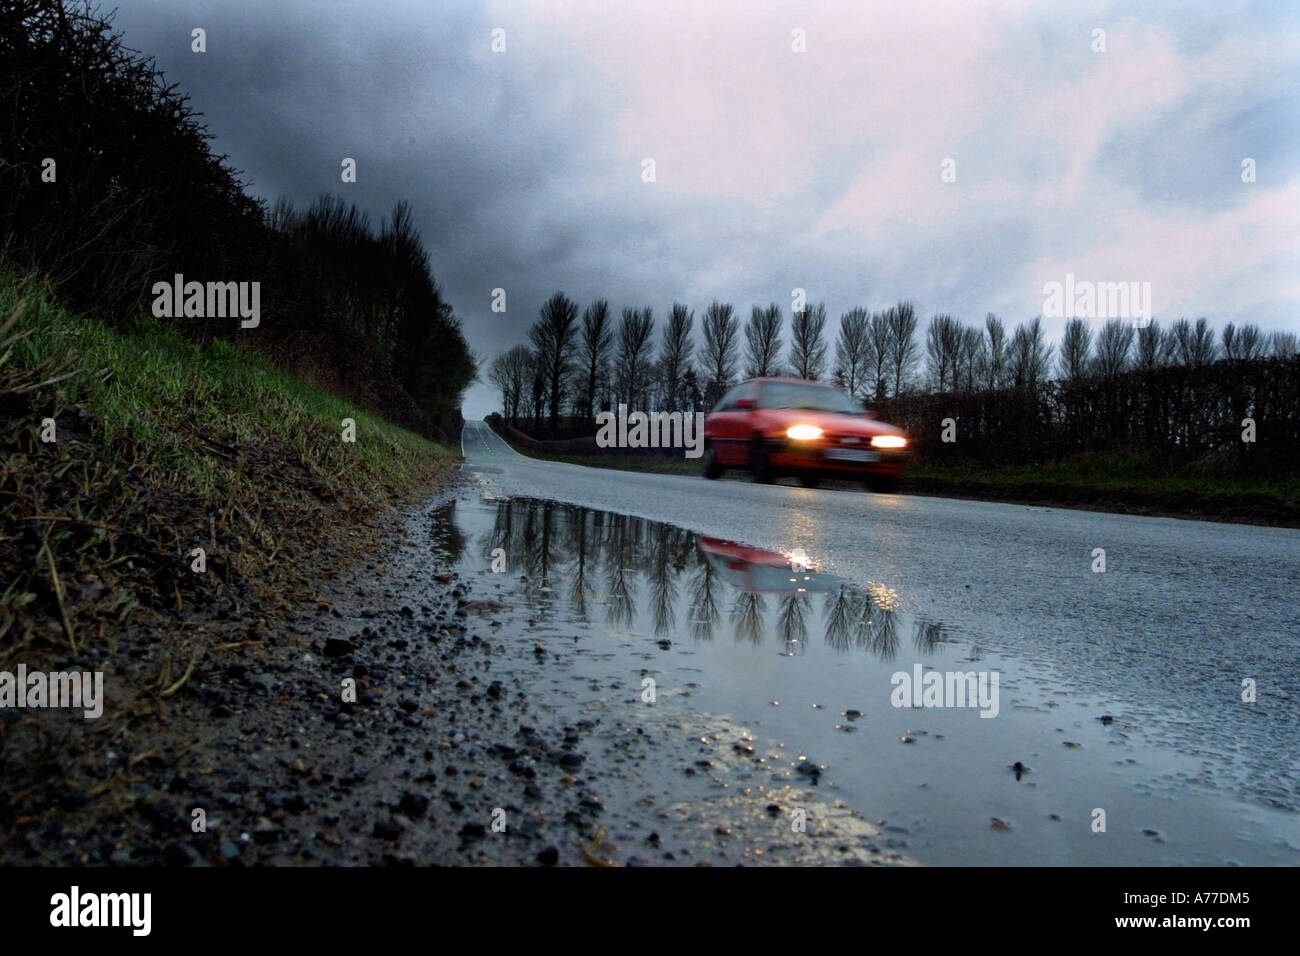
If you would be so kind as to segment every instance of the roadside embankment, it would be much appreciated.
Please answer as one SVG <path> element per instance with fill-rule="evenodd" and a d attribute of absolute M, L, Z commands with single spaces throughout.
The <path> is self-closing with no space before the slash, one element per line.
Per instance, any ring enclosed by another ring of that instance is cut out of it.
<path fill-rule="evenodd" d="M 8 701 L 0 710 L 0 858 L 20 823 L 104 797 L 127 768 L 104 752 L 149 759 L 147 723 L 174 694 L 201 684 L 221 668 L 231 648 L 272 644 L 283 639 L 276 622 L 293 608 L 313 604 L 318 580 L 375 544 L 371 523 L 391 504 L 428 491 L 455 460 L 454 453 L 283 372 L 258 355 L 221 340 L 195 345 L 174 328 L 145 317 L 123 331 L 65 309 L 47 286 L 0 277 L 0 673 L 101 672 L 104 676 L 103 717 L 87 721 L 79 710 L 23 709 Z"/>

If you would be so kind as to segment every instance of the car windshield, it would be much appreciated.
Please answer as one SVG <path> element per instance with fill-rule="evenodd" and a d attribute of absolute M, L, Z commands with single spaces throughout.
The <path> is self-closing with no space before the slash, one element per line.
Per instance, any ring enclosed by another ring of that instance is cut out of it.
<path fill-rule="evenodd" d="M 761 405 L 770 409 L 803 409 L 848 414 L 863 414 L 863 408 L 845 393 L 831 387 L 808 384 L 769 382 L 763 385 Z"/>

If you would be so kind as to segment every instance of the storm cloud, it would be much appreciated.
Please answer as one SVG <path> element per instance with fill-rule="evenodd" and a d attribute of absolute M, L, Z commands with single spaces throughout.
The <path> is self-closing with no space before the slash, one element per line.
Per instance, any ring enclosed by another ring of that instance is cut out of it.
<path fill-rule="evenodd" d="M 1300 134 L 1300 16 L 1291 5 L 1230 2 L 1172 7 L 1129 3 L 940 3 L 915 4 L 731 2 L 397 3 L 127 0 L 115 17 L 127 45 L 152 56 L 204 115 L 215 142 L 259 196 L 303 204 L 332 191 L 381 218 L 398 199 L 410 199 L 439 280 L 475 351 L 486 359 L 521 340 L 546 296 L 560 288 L 583 303 L 596 296 L 665 313 L 675 299 L 699 310 L 717 296 L 747 315 L 751 304 L 777 301 L 788 314 L 791 290 L 802 287 L 834 317 L 858 304 L 874 309 L 901 298 L 972 321 L 993 310 L 1014 324 L 1042 312 L 1043 286 L 1070 273 L 1095 281 L 1151 281 L 1156 317 L 1200 316 L 1300 331 Z M 479 417 L 497 405 L 492 390 L 479 384 L 468 395 L 466 416 Z M 357 159 L 357 183 L 339 182 L 342 158 Z M 191 52 L 191 29 L 207 31 L 207 53 Z M 491 312 L 492 289 L 506 289 L 508 310 Z M 1256 182 L 1242 182 L 1245 159 L 1255 161 Z M 505 52 L 492 52 L 493 30 L 504 30 Z M 655 182 L 642 181 L 643 160 L 654 159 Z"/>

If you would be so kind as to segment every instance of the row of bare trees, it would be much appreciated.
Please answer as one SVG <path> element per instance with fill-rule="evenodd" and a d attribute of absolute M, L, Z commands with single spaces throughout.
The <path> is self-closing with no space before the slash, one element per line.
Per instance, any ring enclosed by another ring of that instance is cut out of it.
<path fill-rule="evenodd" d="M 696 313 L 683 303 L 674 303 L 658 330 L 652 308 L 623 308 L 617 320 L 606 299 L 595 300 L 584 309 L 560 291 L 546 301 L 528 334 L 528 345 L 518 345 L 499 354 L 489 368 L 488 379 L 500 390 L 504 417 L 516 424 L 530 418 L 536 431 L 544 421 L 550 434 L 557 435 L 565 411 L 585 425 L 598 411 L 624 402 L 631 407 L 687 412 L 707 408 L 737 381 L 757 376 L 788 375 L 811 379 L 833 378 L 858 395 L 869 381 L 875 394 L 897 394 L 912 383 L 920 355 L 916 340 L 917 319 L 913 305 L 903 302 L 872 318 L 859 308 L 843 317 L 834 350 L 828 342 L 826 305 L 814 304 L 793 315 L 787 343 L 781 306 L 755 307 L 744 325 L 732 304 L 715 300 L 704 309 L 696 339 Z M 874 320 L 878 334 L 874 340 L 863 327 Z M 867 358 L 868 342 L 875 351 Z"/>
<path fill-rule="evenodd" d="M 1163 329 L 1157 320 L 1141 328 L 1123 320 L 1108 320 L 1097 330 L 1081 319 L 1070 320 L 1058 345 L 1048 343 L 1040 316 L 1008 331 L 1002 319 L 990 312 L 980 326 L 968 326 L 947 313 L 934 314 L 922 334 L 914 304 L 903 301 L 875 313 L 858 306 L 841 315 L 837 329 L 830 330 L 825 304 L 811 304 L 791 316 L 788 331 L 780 305 L 754 306 L 744 326 L 733 305 L 715 300 L 704 310 L 697 341 L 694 310 L 675 302 L 658 333 L 652 308 L 623 308 L 617 320 L 606 299 L 595 300 L 584 308 L 558 291 L 543 306 L 528 334 L 529 343 L 503 351 L 490 366 L 488 378 L 501 392 L 503 415 L 516 426 L 529 418 L 535 433 L 580 432 L 589 428 L 595 412 L 623 403 L 632 408 L 672 411 L 706 410 L 733 384 L 747 378 L 780 375 L 833 382 L 866 404 L 924 393 L 1035 391 L 1050 381 L 1075 381 L 1171 367 L 1199 368 L 1222 359 L 1248 361 L 1269 356 L 1285 358 L 1298 353 L 1295 333 L 1265 334 L 1255 325 L 1227 325 L 1217 337 L 1206 319 L 1179 319 Z M 566 411 L 575 423 L 568 429 L 560 428 Z"/>
<path fill-rule="evenodd" d="M 1057 377 L 1034 388 L 912 393 L 887 399 L 877 404 L 879 415 L 913 435 L 915 449 L 924 461 L 1023 464 L 1066 459 L 1082 454 L 1140 458 L 1157 466 L 1192 462 L 1258 472 L 1277 470 L 1293 473 L 1300 460 L 1300 354 L 1232 357 L 1195 365 L 1176 363 L 1075 377 Z"/>
<path fill-rule="evenodd" d="M 1227 324 L 1218 337 L 1207 319 L 1179 319 L 1163 329 L 1157 319 L 1142 327 L 1127 320 L 1110 319 L 1094 332 L 1094 324 L 1079 318 L 1069 320 L 1056 347 L 1046 344 L 1039 318 L 1016 328 L 1009 340 L 1001 319 L 989 313 L 982 328 L 965 326 L 948 314 L 934 315 L 925 333 L 926 364 L 923 384 L 928 391 L 941 392 L 1033 387 L 1051 379 L 1073 381 L 1095 376 L 1110 377 L 1132 370 L 1146 371 L 1173 366 L 1193 368 L 1212 364 L 1219 360 L 1249 360 L 1271 357 L 1285 358 L 1298 353 L 1297 334 L 1285 332 L 1264 333 L 1258 326 Z M 888 397 L 877 391 L 876 399 Z"/>

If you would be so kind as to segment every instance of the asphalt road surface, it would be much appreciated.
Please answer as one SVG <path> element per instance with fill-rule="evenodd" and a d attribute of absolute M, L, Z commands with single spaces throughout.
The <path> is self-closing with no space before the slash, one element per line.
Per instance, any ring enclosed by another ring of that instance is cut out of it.
<path fill-rule="evenodd" d="M 922 863 L 1300 863 L 1300 531 L 861 491 L 755 484 L 735 474 L 721 480 L 604 470 L 532 459 L 517 454 L 482 422 L 468 422 L 462 439 L 466 470 L 478 473 L 487 500 L 534 498 L 642 518 L 784 554 L 801 550 L 815 566 L 854 585 L 887 589 L 903 616 L 943 637 L 939 649 L 893 651 L 883 659 L 824 652 L 811 640 L 805 657 L 695 646 L 691 666 L 699 677 L 693 708 L 763 722 L 770 732 L 832 757 L 843 799 L 864 812 L 899 819 Z M 999 716 L 985 721 L 975 710 L 901 709 L 891 706 L 891 675 L 916 665 L 939 670 L 995 670 L 1001 675 Z M 809 723 L 820 694 L 832 710 L 857 705 L 865 715 L 849 736 Z M 1097 548 L 1105 551 L 1105 572 L 1095 572 Z M 1252 681 L 1255 701 L 1242 700 Z"/>

